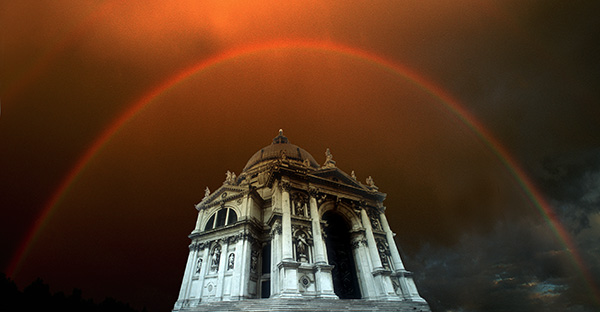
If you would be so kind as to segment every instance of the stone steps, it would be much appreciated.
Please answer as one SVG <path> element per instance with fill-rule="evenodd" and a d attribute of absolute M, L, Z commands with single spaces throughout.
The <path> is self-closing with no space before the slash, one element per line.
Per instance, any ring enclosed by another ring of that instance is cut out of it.
<path fill-rule="evenodd" d="M 225 311 L 248 311 L 255 312 L 278 311 L 326 311 L 330 312 L 353 311 L 364 311 L 429 312 L 430 310 L 427 304 L 419 302 L 399 301 L 359 300 L 355 299 L 345 300 L 323 299 L 281 299 L 249 299 L 237 301 L 203 302 L 197 307 L 181 309 L 180 311 L 192 312 Z"/>

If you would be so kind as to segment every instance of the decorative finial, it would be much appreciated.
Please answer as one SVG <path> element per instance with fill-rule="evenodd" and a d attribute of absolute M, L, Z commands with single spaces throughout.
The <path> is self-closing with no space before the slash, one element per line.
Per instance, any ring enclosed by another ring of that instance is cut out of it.
<path fill-rule="evenodd" d="M 273 140 L 273 144 L 278 144 L 287 143 L 289 142 L 287 138 L 283 134 L 283 130 L 281 129 L 279 129 L 279 134 Z"/>

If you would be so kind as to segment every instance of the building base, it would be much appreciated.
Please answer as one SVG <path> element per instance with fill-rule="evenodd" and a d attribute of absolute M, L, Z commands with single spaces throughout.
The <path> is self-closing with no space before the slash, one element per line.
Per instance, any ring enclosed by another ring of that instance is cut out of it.
<path fill-rule="evenodd" d="M 431 310 L 426 302 L 403 301 L 387 301 L 373 300 L 351 299 L 344 300 L 334 299 L 290 299 L 276 298 L 274 299 L 251 299 L 236 301 L 204 302 L 193 308 L 182 308 L 174 311 L 198 312 L 219 311 L 241 311 L 268 312 L 279 311 L 326 311 L 330 312 L 353 311 L 379 311 L 402 312 L 430 312 Z"/>

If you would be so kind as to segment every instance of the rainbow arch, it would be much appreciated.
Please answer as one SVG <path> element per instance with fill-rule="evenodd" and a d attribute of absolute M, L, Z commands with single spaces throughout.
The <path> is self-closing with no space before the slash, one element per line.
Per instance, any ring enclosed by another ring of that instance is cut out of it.
<path fill-rule="evenodd" d="M 456 99 L 439 87 L 421 75 L 409 68 L 371 52 L 350 46 L 329 41 L 309 40 L 281 40 L 245 45 L 213 55 L 187 67 L 155 86 L 133 103 L 100 134 L 82 155 L 65 177 L 42 210 L 19 246 L 7 270 L 7 275 L 12 276 L 17 272 L 21 263 L 44 226 L 45 222 L 71 186 L 85 169 L 87 165 L 94 157 L 119 131 L 129 121 L 143 111 L 145 107 L 162 94 L 196 74 L 229 60 L 239 57 L 267 51 L 293 49 L 301 49 L 335 53 L 370 63 L 409 81 L 438 100 L 455 117 L 470 129 L 498 158 L 525 192 L 528 198 L 546 220 L 559 240 L 570 252 L 582 275 L 596 298 L 600 298 L 600 293 L 591 278 L 591 274 L 578 251 L 572 237 L 560 222 L 551 207 L 536 188 L 532 182 L 509 153 Z"/>

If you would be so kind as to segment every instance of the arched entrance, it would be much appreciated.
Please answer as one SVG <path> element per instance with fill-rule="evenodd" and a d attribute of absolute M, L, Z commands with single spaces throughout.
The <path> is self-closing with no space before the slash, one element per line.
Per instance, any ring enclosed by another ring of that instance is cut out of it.
<path fill-rule="evenodd" d="M 332 211 L 327 211 L 323 216 L 323 220 L 327 221 L 328 226 L 324 230 L 326 234 L 326 242 L 328 259 L 330 264 L 334 265 L 332 272 L 334 291 L 337 296 L 341 299 L 360 299 L 361 295 L 356 272 L 356 267 L 351 246 L 349 227 L 343 217 L 337 213 Z"/>

